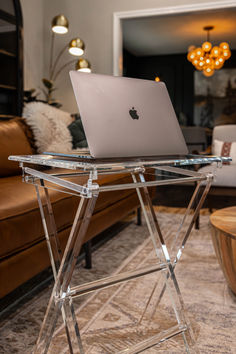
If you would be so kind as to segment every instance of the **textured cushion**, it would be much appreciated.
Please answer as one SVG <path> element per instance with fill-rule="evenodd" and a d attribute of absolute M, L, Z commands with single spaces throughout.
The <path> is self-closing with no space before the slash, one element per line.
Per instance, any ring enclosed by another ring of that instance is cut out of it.
<path fill-rule="evenodd" d="M 228 164 L 232 164 L 236 165 L 236 142 L 226 142 L 216 139 L 213 142 L 212 147 L 212 151 L 213 155 L 220 156 L 229 156 L 232 158 L 232 162 Z"/>
<path fill-rule="evenodd" d="M 66 127 L 72 122 L 72 118 L 70 114 L 47 104 L 40 102 L 31 102 L 26 105 L 23 112 L 23 116 L 28 124 L 32 130 L 34 134 L 35 139 L 35 143 L 37 147 L 39 154 L 45 151 L 60 152 L 70 152 L 72 149 L 72 138 L 69 131 Z"/>
<path fill-rule="evenodd" d="M 19 167 L 19 163 L 10 161 L 8 159 L 9 155 L 23 155 L 32 154 L 33 152 L 19 118 L 19 119 L 16 119 L 5 121 L 0 122 L 0 175 L 1 177 L 5 176 L 9 176 L 22 173 Z"/>
<path fill-rule="evenodd" d="M 212 184 L 214 186 L 233 187 L 236 187 L 236 165 L 223 165 L 222 168 L 216 168 L 216 166 L 212 165 L 210 166 L 205 166 L 199 169 L 198 172 L 203 173 L 212 172 L 216 175 L 215 176 L 214 180 Z"/>

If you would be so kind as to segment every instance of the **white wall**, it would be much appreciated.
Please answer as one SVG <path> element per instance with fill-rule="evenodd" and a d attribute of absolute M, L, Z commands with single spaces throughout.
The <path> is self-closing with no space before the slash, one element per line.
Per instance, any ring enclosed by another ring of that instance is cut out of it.
<path fill-rule="evenodd" d="M 24 17 L 30 15 L 31 19 L 25 18 L 25 44 L 27 64 L 29 66 L 25 73 L 26 77 L 25 79 L 26 83 L 37 83 L 37 79 L 39 86 L 42 70 L 42 57 L 39 53 L 37 44 L 34 44 L 36 34 L 35 29 L 36 27 L 41 41 L 42 39 L 42 32 L 40 17 L 44 19 L 44 31 L 43 35 L 44 43 L 44 73 L 48 72 L 49 43 L 50 37 L 50 27 L 51 19 L 56 15 L 62 13 L 68 18 L 70 25 L 68 34 L 56 37 L 55 51 L 57 52 L 71 39 L 78 36 L 82 38 L 86 44 L 85 56 L 91 63 L 93 72 L 107 74 L 112 74 L 113 66 L 113 13 L 116 12 L 149 8 L 154 8 L 197 3 L 206 3 L 206 0 L 103 0 L 52 0 L 48 1 L 43 0 L 21 0 Z M 73 64 L 68 70 L 64 70 L 56 82 L 58 89 L 55 93 L 55 97 L 63 103 L 63 109 L 72 112 L 76 112 L 77 108 L 71 86 L 68 74 L 69 69 L 73 69 Z M 71 60 L 70 54 L 64 54 L 61 64 Z M 34 60 L 38 68 L 38 72 L 34 72 Z M 42 4 L 45 1 L 43 12 L 43 16 L 41 16 Z M 25 5 L 30 3 L 30 8 L 24 9 Z M 30 73 L 32 69 L 32 78 L 30 78 Z M 26 31 L 31 32 L 26 35 Z"/>

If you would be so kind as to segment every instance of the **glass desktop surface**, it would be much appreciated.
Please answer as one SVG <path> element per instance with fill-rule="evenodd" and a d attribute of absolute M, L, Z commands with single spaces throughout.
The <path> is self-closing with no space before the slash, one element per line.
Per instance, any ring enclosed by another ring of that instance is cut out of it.
<path fill-rule="evenodd" d="M 93 170 L 98 170 L 127 169 L 137 167 L 147 167 L 162 166 L 166 165 L 179 167 L 184 166 L 189 166 L 199 164 L 210 164 L 214 162 L 221 164 L 221 163 L 233 161 L 230 157 L 196 155 L 170 156 L 161 156 L 139 157 L 111 158 L 90 158 L 79 155 L 79 157 L 75 156 L 75 154 L 66 154 L 63 156 L 56 156 L 44 154 L 38 155 L 15 155 L 9 156 L 9 160 L 16 161 L 23 163 L 41 165 L 52 167 L 64 168 L 73 170 L 82 169 L 86 171 Z"/>

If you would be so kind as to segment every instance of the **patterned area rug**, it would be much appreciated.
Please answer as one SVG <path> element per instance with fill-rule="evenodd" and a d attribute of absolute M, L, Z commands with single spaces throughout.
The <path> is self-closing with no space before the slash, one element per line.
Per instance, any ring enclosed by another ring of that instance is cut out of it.
<path fill-rule="evenodd" d="M 156 298 L 159 287 L 155 284 L 162 285 L 161 281 L 156 283 L 160 273 L 156 273 L 99 291 L 85 297 L 75 298 L 75 306 L 84 346 L 86 353 L 117 353 L 128 346 L 154 335 L 160 331 L 176 324 L 175 317 L 167 291 L 157 307 Z M 176 269 L 176 274 L 185 303 L 188 317 L 192 325 L 199 353 L 236 353 L 236 300 L 228 288 L 216 259 L 210 236 L 209 216 L 203 215 L 201 219 L 201 225 L 200 230 L 193 230 L 187 244 L 182 258 Z M 93 270 L 86 270 L 80 264 L 76 270 L 73 280 L 76 284 L 144 266 L 154 264 L 156 260 L 154 251 L 145 226 L 137 226 L 134 222 L 100 248 L 93 255 Z M 42 318 L 45 311 L 51 287 L 36 296 L 2 323 L 0 331 L 0 353 L 30 353 L 36 340 Z M 183 215 L 161 212 L 158 216 L 163 233 L 171 243 Z M 179 335 L 159 345 L 144 351 L 146 353 L 185 353 L 182 336 Z M 49 353 L 69 353 L 63 326 L 59 323 Z"/>

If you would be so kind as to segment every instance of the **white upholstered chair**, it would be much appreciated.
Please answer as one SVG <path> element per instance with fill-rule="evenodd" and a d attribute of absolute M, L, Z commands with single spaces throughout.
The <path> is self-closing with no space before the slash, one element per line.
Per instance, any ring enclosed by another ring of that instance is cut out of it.
<path fill-rule="evenodd" d="M 210 171 L 215 172 L 215 177 L 210 190 L 207 197 L 206 201 L 206 205 L 210 210 L 222 208 L 236 205 L 236 161 L 232 161 L 234 162 L 230 164 L 223 164 L 221 168 L 215 168 L 215 166 L 205 166 L 199 169 L 199 172 L 206 172 Z M 234 151 L 231 151 L 229 156 L 233 157 L 234 154 L 234 159 L 236 159 L 236 123 L 232 125 L 227 125 L 217 126 L 213 129 L 212 146 L 214 147 L 215 140 L 223 142 L 228 142 L 235 143 L 231 145 L 231 150 L 233 145 Z M 196 228 L 198 228 L 199 219 L 196 224 Z M 214 150 L 210 153 L 214 154 Z"/>
<path fill-rule="evenodd" d="M 222 165 L 222 168 L 217 168 L 215 178 L 213 182 L 212 187 L 217 187 L 236 188 L 236 163 L 234 160 L 232 164 L 226 165 Z M 218 141 L 236 143 L 236 124 L 232 125 L 227 125 L 217 126 L 213 129 L 212 146 L 213 148 L 211 152 L 213 154 L 215 154 L 214 145 L 216 140 Z M 209 171 L 214 169 L 214 166 L 205 166 L 200 169 L 199 172 L 204 172 Z M 236 144 L 234 144 L 231 148 L 232 155 L 236 153 Z M 229 156 L 233 157 L 230 152 Z M 232 151 L 232 147 L 233 147 L 235 151 Z M 236 199 L 235 204 L 236 206 Z"/>

